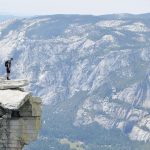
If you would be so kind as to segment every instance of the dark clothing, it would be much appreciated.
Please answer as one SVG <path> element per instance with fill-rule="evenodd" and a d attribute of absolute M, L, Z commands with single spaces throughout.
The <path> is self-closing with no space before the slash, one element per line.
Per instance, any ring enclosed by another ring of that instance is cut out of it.
<path fill-rule="evenodd" d="M 7 60 L 5 63 L 6 71 L 8 73 L 10 73 L 11 64 L 11 60 Z"/>
<path fill-rule="evenodd" d="M 7 67 L 6 70 L 7 73 L 10 73 L 10 68 Z"/>
<path fill-rule="evenodd" d="M 10 80 L 9 75 L 10 77 L 11 67 L 11 60 L 14 60 L 12 59 L 8 60 L 5 62 L 5 64 L 7 75 L 7 80 Z"/>
<path fill-rule="evenodd" d="M 11 60 L 7 60 L 5 63 L 5 67 L 8 68 L 12 67 L 11 66 Z"/>
<path fill-rule="evenodd" d="M 8 78 L 7 76 L 7 80 L 10 80 L 9 76 Z"/>

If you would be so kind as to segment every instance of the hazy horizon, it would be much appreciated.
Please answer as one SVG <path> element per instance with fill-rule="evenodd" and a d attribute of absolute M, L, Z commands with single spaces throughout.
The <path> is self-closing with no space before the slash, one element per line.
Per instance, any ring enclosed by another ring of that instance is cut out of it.
<path fill-rule="evenodd" d="M 107 16 L 112 15 L 135 15 L 136 16 L 137 15 L 141 15 L 150 14 L 150 12 L 144 13 L 135 14 L 133 13 L 117 13 L 103 14 L 98 15 L 90 14 L 33 14 L 29 15 L 21 14 L 12 14 L 0 12 L 0 16 L 5 16 L 20 17 L 28 17 L 41 16 L 45 16 L 60 15 L 72 15 L 87 16 L 95 16 L 96 17 L 101 16 L 105 16 L 109 15 Z"/>
<path fill-rule="evenodd" d="M 60 0 L 62 1 L 56 0 L 25 0 L 27 1 L 14 0 L 8 1 L 10 0 L 0 0 L 0 14 L 22 16 L 34 16 L 44 15 L 65 14 L 71 14 L 88 15 L 92 15 L 97 16 L 111 14 L 127 14 L 125 13 L 132 14 L 139 14 L 150 13 L 150 1 L 144 0 L 128 0 L 124 1 L 116 0 L 103 0 L 99 1 L 95 0 L 68 0 Z"/>

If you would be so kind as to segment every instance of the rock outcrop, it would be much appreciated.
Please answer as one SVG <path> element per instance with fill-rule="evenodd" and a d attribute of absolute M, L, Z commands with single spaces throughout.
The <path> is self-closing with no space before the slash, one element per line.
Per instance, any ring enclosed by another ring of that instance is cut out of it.
<path fill-rule="evenodd" d="M 41 113 L 41 102 L 40 98 L 36 97 L 33 97 L 31 93 L 30 92 L 26 92 L 22 89 L 19 88 L 25 85 L 27 85 L 27 81 L 23 80 L 15 80 L 9 81 L 1 80 L 0 83 L 0 135 L 0 150 L 22 150 L 23 146 L 27 144 L 36 139 L 41 125 L 40 119 Z"/>
<path fill-rule="evenodd" d="M 0 90 L 9 89 L 14 89 L 26 86 L 27 84 L 28 86 L 28 81 L 26 80 L 10 80 L 12 81 L 8 80 L 0 79 Z"/>

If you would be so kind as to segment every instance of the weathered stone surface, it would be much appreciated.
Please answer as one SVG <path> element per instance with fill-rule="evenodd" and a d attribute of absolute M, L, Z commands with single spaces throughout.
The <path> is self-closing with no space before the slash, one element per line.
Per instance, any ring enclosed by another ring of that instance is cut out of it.
<path fill-rule="evenodd" d="M 0 90 L 0 150 L 22 150 L 24 146 L 37 138 L 38 134 L 41 124 L 41 102 L 40 98 L 36 97 L 33 97 L 30 92 L 26 92 L 23 90 L 17 89 L 11 90 L 13 89 L 8 89 L 4 90 Z"/>
<path fill-rule="evenodd" d="M 20 80 L 22 79 L 18 80 L 5 80 L 2 78 L 0 78 L 0 90 L 9 89 L 14 89 L 26 86 L 29 84 L 27 80 Z"/>
<path fill-rule="evenodd" d="M 19 109 L 29 98 L 31 94 L 28 92 L 24 92 L 17 90 L 11 90 L 7 89 L 9 90 L 0 90 L 0 106 L 6 109 L 12 109 L 10 110 L 15 109 Z"/>
<path fill-rule="evenodd" d="M 20 106 L 19 113 L 22 118 L 23 117 L 30 116 L 34 117 L 38 117 L 41 116 L 41 100 L 37 97 L 29 97 L 31 98 L 27 101 L 25 103 L 21 108 Z"/>
<path fill-rule="evenodd" d="M 2 80 L 6 80 L 4 78 L 0 76 L 0 81 Z"/>

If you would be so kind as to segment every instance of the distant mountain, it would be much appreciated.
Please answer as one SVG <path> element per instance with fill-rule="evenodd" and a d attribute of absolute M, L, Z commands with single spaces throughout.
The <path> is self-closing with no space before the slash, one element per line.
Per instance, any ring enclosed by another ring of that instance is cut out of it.
<path fill-rule="evenodd" d="M 0 15 L 0 22 L 5 21 L 11 19 L 17 18 L 17 17 L 9 15 Z"/>
<path fill-rule="evenodd" d="M 69 15 L 64 15 L 42 16 L 32 18 L 8 20 L 0 24 L 0 66 L 1 74 L 4 75 L 4 60 L 9 57 L 14 57 L 14 62 L 12 68 L 12 78 L 27 78 L 31 83 L 28 89 L 43 99 L 43 126 L 39 140 L 25 149 L 36 150 L 38 146 L 38 150 L 48 150 L 52 148 L 56 150 L 65 150 L 72 149 L 70 145 L 78 145 L 81 149 L 92 150 L 149 150 L 150 142 L 150 73 L 149 64 L 150 66 L 150 14 L 137 15 L 123 14 L 118 15 L 91 16 Z"/>

